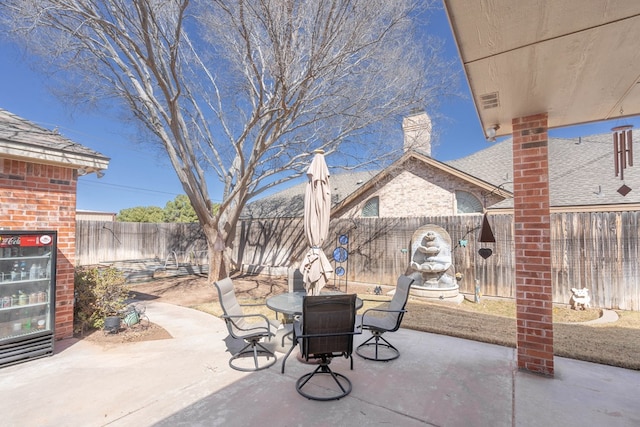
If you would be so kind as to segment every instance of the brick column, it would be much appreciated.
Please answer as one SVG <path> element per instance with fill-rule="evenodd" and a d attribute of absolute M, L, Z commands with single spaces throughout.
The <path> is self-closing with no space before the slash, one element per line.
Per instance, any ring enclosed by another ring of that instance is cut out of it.
<path fill-rule="evenodd" d="M 514 220 L 517 337 L 517 358 L 518 368 L 550 376 L 554 375 L 553 342 L 551 257 L 549 199 L 547 113 L 513 119 Z"/>

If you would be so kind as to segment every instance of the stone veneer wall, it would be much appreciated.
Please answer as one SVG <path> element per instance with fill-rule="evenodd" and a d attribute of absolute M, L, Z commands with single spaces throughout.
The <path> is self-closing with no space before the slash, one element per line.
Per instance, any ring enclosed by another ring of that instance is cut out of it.
<path fill-rule="evenodd" d="M 55 339 L 69 338 L 73 336 L 75 232 L 75 220 L 77 177 L 74 169 L 55 166 L 38 164 L 10 159 L 0 158 L 0 227 L 16 230 L 57 230 L 57 247 L 55 319 Z"/>

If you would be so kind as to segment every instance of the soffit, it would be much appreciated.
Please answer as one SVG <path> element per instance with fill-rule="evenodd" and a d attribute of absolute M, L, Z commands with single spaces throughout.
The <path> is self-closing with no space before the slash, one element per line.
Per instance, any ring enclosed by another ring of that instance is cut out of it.
<path fill-rule="evenodd" d="M 498 124 L 498 136 L 512 134 L 512 118 L 548 112 L 548 126 L 552 128 L 640 114 L 640 50 L 636 47 L 640 36 L 640 0 L 613 1 L 591 0 L 532 0 L 524 1 L 502 0 L 443 0 L 472 95 L 483 129 Z"/>

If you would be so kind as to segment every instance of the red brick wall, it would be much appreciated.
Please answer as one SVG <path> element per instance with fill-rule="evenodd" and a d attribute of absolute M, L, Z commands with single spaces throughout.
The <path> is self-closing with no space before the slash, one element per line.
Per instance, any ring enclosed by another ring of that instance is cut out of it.
<path fill-rule="evenodd" d="M 547 113 L 526 117 L 513 119 L 514 216 L 515 261 L 516 267 L 517 342 L 518 368 L 551 376 L 554 374 L 553 343 L 551 258 L 548 168 Z"/>
<path fill-rule="evenodd" d="M 0 227 L 12 229 L 39 230 L 54 230 L 58 232 L 57 253 L 55 335 L 57 339 L 73 337 L 73 317 L 75 246 L 75 218 L 77 177 L 74 169 L 0 158 Z"/>

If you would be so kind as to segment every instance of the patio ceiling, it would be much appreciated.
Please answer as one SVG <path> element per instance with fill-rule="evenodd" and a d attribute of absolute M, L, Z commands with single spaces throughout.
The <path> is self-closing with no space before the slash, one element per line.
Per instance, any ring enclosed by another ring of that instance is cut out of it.
<path fill-rule="evenodd" d="M 640 1 L 636 0 L 530 0 L 524 1 L 502 0 L 443 0 L 483 130 L 498 124 L 497 136 L 512 134 L 512 119 L 547 112 L 549 128 L 559 127 L 636 115 L 640 115 L 640 50 L 637 45 L 640 38 Z"/>

